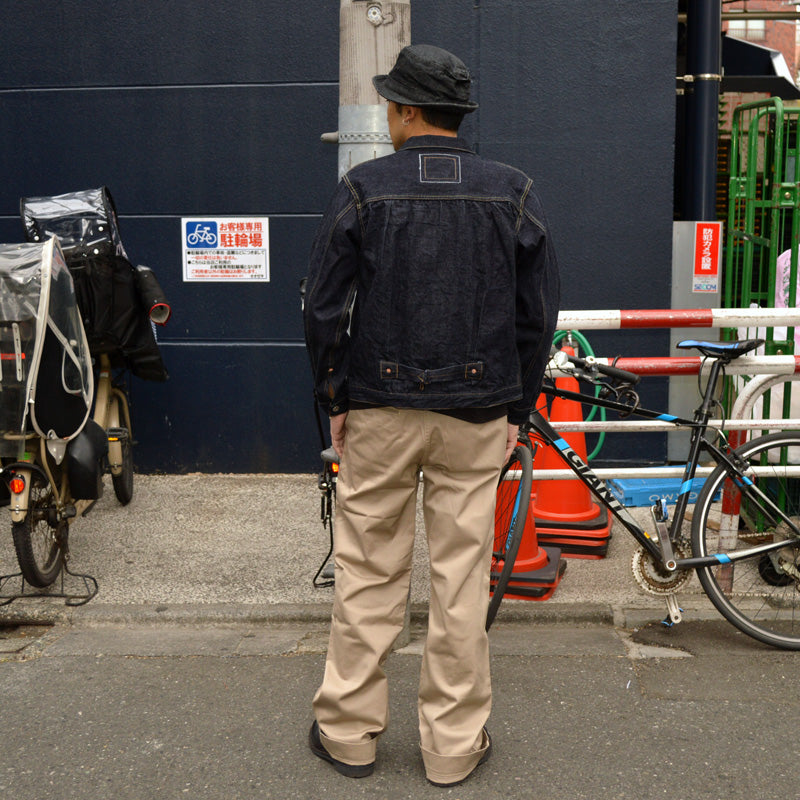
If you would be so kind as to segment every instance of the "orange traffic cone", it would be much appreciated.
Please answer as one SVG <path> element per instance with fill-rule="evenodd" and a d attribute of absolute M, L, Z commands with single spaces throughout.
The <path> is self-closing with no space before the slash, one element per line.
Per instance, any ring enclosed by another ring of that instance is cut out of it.
<path fill-rule="evenodd" d="M 537 600 L 546 600 L 552 595 L 561 578 L 566 565 L 560 557 L 560 550 L 555 547 L 541 547 L 538 542 L 535 525 L 529 506 L 517 555 L 512 568 L 512 577 L 505 592 L 505 596 L 516 599 Z M 502 501 L 513 500 L 518 489 L 519 481 L 503 481 L 498 488 L 498 508 L 508 505 Z M 492 589 L 499 574 L 493 571 L 490 577 Z M 493 560 L 492 570 L 497 566 Z M 535 495 L 532 489 L 531 501 Z"/>
<path fill-rule="evenodd" d="M 523 573 L 538 570 L 546 566 L 548 562 L 547 552 L 539 546 L 533 515 L 529 512 L 524 527 L 519 550 L 511 573 Z"/>
<path fill-rule="evenodd" d="M 532 512 L 540 539 L 544 542 L 560 545 L 564 556 L 596 558 L 606 555 L 611 525 L 606 508 L 594 501 L 590 491 L 584 483 L 576 478 L 571 480 L 550 480 L 538 481 L 536 498 L 532 505 Z M 557 429 L 559 422 L 582 420 L 581 402 L 554 396 L 550 413 L 550 422 Z M 565 469 L 566 465 L 556 449 L 546 446 L 536 459 L 538 469 Z M 581 459 L 587 461 L 587 448 L 583 432 L 563 433 L 564 439 Z M 580 389 L 576 378 L 567 376 L 556 380 L 556 388 L 577 393 Z M 569 347 L 563 347 L 569 355 L 574 355 L 574 350 Z"/>
<path fill-rule="evenodd" d="M 533 515 L 529 512 L 525 525 L 519 551 L 512 572 L 512 576 L 506 589 L 505 596 L 511 599 L 520 599 L 542 601 L 549 599 L 553 594 L 566 568 L 566 564 L 561 557 L 561 548 L 539 546 Z"/>

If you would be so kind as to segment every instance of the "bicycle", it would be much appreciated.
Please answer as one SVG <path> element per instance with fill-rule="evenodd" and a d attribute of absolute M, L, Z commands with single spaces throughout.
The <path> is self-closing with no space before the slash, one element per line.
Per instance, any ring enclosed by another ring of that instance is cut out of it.
<path fill-rule="evenodd" d="M 64 568 L 68 572 L 68 528 L 74 519 L 87 513 L 101 494 L 102 472 L 110 471 L 115 494 L 122 505 L 131 502 L 133 488 L 130 417 L 126 393 L 112 383 L 109 356 L 101 355 L 96 396 L 89 348 L 80 320 L 67 268 L 55 238 L 43 245 L 0 245 L 0 284 L 6 294 L 0 319 L 0 362 L 12 365 L 2 373 L 0 404 L 0 453 L 5 461 L 0 476 L 8 488 L 12 538 L 22 578 L 38 590 L 51 586 Z M 96 581 L 90 576 L 83 577 L 88 601 L 97 591 Z M 94 415 L 87 416 L 94 397 Z M 16 576 L 1 576 L 1 584 Z M 0 596 L 9 602 L 17 596 Z"/>
<path fill-rule="evenodd" d="M 111 473 L 113 489 L 120 504 L 127 505 L 132 500 L 134 475 L 132 427 L 126 387 L 117 377 L 128 371 L 145 379 L 162 380 L 167 377 L 149 324 L 166 324 L 171 310 L 150 268 L 130 264 L 119 239 L 116 212 L 108 190 L 101 188 L 48 198 L 25 198 L 21 203 L 29 244 L 0 245 L 0 486 L 5 489 L 0 504 L 10 506 L 12 536 L 20 573 L 0 576 L 0 592 L 20 577 L 20 591 L 0 594 L 0 605 L 26 595 L 26 583 L 38 591 L 48 588 L 62 575 L 61 593 L 47 592 L 47 596 L 62 596 L 70 606 L 88 602 L 99 590 L 95 578 L 69 571 L 69 529 L 74 520 L 86 514 L 103 494 L 103 474 Z M 64 573 L 83 579 L 82 594 L 64 591 Z"/>
<path fill-rule="evenodd" d="M 632 563 L 635 579 L 644 590 L 667 601 L 667 624 L 678 624 L 683 617 L 676 596 L 696 571 L 703 591 L 724 618 L 744 633 L 764 643 L 783 649 L 800 650 L 800 467 L 791 463 L 800 458 L 800 431 L 784 431 L 757 437 L 732 450 L 721 427 L 718 432 L 709 425 L 715 404 L 716 390 L 726 365 L 764 343 L 757 339 L 726 343 L 686 340 L 677 347 L 695 349 L 712 362 L 702 401 L 691 421 L 641 407 L 634 387 L 640 376 L 590 360 L 562 355 L 551 362 L 551 369 L 572 372 L 577 379 L 602 387 L 597 397 L 546 386 L 543 392 L 647 419 L 656 419 L 691 428 L 689 451 L 672 519 L 662 498 L 651 507 L 654 534 L 644 531 L 606 485 L 537 410 L 533 413 L 520 438 L 532 439 L 535 447 L 552 446 L 567 465 L 639 544 Z M 516 518 L 513 525 L 497 525 L 500 540 L 494 554 L 507 552 L 503 566 L 510 573 L 524 522 Z M 702 453 L 716 463 L 698 496 L 691 519 L 691 537 L 684 534 L 690 491 Z M 520 515 L 530 490 L 523 466 L 517 491 Z M 506 587 L 498 579 L 489 609 L 496 614 Z M 710 429 L 721 440 L 720 447 L 707 436 Z M 487 630 L 495 617 L 487 617 Z"/>

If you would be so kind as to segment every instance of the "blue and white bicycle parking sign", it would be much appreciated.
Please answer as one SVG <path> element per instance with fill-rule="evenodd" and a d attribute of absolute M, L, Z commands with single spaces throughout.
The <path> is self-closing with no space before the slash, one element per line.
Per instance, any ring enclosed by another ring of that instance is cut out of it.
<path fill-rule="evenodd" d="M 269 219 L 265 217 L 181 217 L 183 280 L 189 282 L 270 282 L 269 254 Z"/>
<path fill-rule="evenodd" d="M 190 221 L 186 221 L 186 246 L 189 248 L 215 248 L 218 244 L 218 227 L 216 221 Z"/>

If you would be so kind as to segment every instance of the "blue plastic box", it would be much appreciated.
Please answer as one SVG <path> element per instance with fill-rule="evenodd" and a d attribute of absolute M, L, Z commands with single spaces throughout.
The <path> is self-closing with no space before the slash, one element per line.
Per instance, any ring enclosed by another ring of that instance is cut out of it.
<path fill-rule="evenodd" d="M 608 487 L 621 503 L 626 506 L 650 506 L 662 497 L 666 500 L 667 505 L 674 505 L 677 501 L 682 481 L 678 478 L 654 478 L 650 479 L 611 479 L 607 481 Z M 705 478 L 694 478 L 689 498 L 689 504 L 695 503 L 705 483 Z"/>

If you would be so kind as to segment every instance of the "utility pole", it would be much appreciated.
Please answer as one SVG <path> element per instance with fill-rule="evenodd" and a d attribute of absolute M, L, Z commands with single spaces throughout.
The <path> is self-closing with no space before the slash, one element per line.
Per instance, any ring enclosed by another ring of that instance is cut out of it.
<path fill-rule="evenodd" d="M 394 152 L 389 133 L 386 115 L 386 104 L 374 89 L 371 78 L 375 75 L 389 73 L 401 49 L 411 43 L 410 24 L 411 13 L 410 0 L 340 0 L 340 56 L 338 132 L 322 134 L 321 140 L 338 144 L 338 179 L 356 165 Z M 395 649 L 406 646 L 410 640 L 410 587 L 404 625 L 394 644 Z"/>
<path fill-rule="evenodd" d="M 340 0 L 340 76 L 338 132 L 322 135 L 324 141 L 337 142 L 339 146 L 338 175 L 340 179 L 349 169 L 358 164 L 393 152 L 386 119 L 386 106 L 373 87 L 371 79 L 374 75 L 388 73 L 402 48 L 411 43 L 410 25 L 411 13 L 410 0 Z"/>

